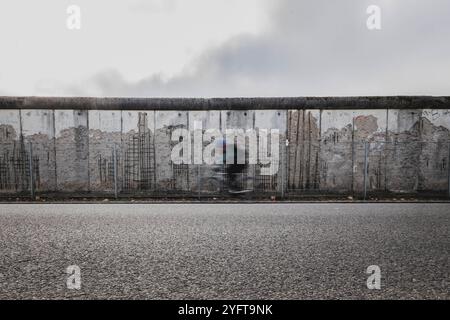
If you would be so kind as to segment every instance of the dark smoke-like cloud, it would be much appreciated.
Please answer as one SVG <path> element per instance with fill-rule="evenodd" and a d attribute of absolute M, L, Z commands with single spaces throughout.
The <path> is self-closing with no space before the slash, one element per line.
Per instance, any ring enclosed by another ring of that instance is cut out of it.
<path fill-rule="evenodd" d="M 119 70 L 112 69 L 95 75 L 82 84 L 74 84 L 62 87 L 62 93 L 68 95 L 129 96 L 144 97 L 276 96 L 385 95 L 410 94 L 415 95 L 450 95 L 450 0 L 398 0 L 394 1 L 380 0 L 318 0 L 310 1 L 284 0 L 273 10 L 271 25 L 265 33 L 257 36 L 240 35 L 217 47 L 209 49 L 198 57 L 180 74 L 166 81 L 156 74 L 137 82 L 127 82 Z M 382 31 L 369 31 L 366 27 L 366 9 L 371 3 L 382 7 Z"/>

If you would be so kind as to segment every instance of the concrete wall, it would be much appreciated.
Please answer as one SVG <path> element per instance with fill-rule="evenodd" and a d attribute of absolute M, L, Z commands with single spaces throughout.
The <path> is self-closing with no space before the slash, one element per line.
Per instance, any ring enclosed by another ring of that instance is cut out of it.
<path fill-rule="evenodd" d="M 114 149 L 116 149 L 117 178 L 120 191 L 125 193 L 180 192 L 211 192 L 215 190 L 209 178 L 214 174 L 210 165 L 173 165 L 169 154 L 176 142 L 171 141 L 172 131 L 178 128 L 194 129 L 194 122 L 201 122 L 204 130 L 212 128 L 275 129 L 280 129 L 280 168 L 277 174 L 268 180 L 258 175 L 258 168 L 251 168 L 247 174 L 260 186 L 260 191 L 283 192 L 333 192 L 360 193 L 364 188 L 364 166 L 365 142 L 369 142 L 367 187 L 369 191 L 413 192 L 420 191 L 444 191 L 448 189 L 448 180 L 450 128 L 450 109 L 416 108 L 394 107 L 383 109 L 358 109 L 353 105 L 348 109 L 312 108 L 259 108 L 218 110 L 134 110 L 128 105 L 126 109 L 113 108 L 109 110 L 86 109 L 80 107 L 72 109 L 39 109 L 35 107 L 0 109 L 0 193 L 21 192 L 29 188 L 30 165 L 28 143 L 32 143 L 36 192 L 112 192 L 114 188 Z"/>

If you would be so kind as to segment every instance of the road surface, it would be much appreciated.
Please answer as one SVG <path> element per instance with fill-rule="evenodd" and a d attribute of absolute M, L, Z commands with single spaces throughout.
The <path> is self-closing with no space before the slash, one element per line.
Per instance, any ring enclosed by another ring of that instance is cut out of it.
<path fill-rule="evenodd" d="M 450 204 L 19 204 L 0 204 L 0 299 L 43 299 L 266 299 L 385 299 L 392 298 L 409 299 L 424 298 L 449 299 Z M 372 265 L 380 266 L 381 273 L 381 290 L 369 290 L 366 283 L 368 276 L 365 269 Z M 68 289 L 66 268 L 71 265 L 77 265 L 81 271 L 81 289 Z"/>

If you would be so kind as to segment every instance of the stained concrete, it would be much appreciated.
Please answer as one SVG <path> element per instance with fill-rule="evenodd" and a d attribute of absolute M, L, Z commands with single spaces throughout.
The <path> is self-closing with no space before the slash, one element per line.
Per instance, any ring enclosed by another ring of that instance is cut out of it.
<path fill-rule="evenodd" d="M 156 192 L 192 193 L 217 191 L 210 178 L 215 174 L 210 165 L 173 165 L 170 158 L 171 150 L 178 141 L 172 141 L 172 132 L 179 127 L 193 131 L 195 122 L 201 122 L 203 130 L 215 128 L 225 132 L 226 128 L 249 129 L 280 129 L 280 169 L 274 177 L 267 179 L 259 175 L 260 166 L 249 166 L 247 174 L 252 180 L 251 188 L 261 191 L 282 192 L 330 192 L 361 193 L 364 188 L 365 142 L 368 150 L 368 173 L 366 185 L 368 191 L 382 191 L 405 192 L 430 191 L 442 192 L 448 189 L 448 165 L 450 133 L 450 104 L 447 110 L 448 97 L 318 98 L 192 99 L 118 99 L 21 98 L 0 97 L 0 134 L 0 175 L 9 185 L 0 186 L 0 192 L 25 191 L 28 187 L 28 178 L 29 142 L 33 148 L 33 162 L 36 167 L 34 181 L 36 191 L 72 191 L 110 192 L 114 190 L 113 151 L 116 147 L 116 173 L 118 189 L 123 192 Z M 143 110 L 144 106 L 151 107 L 155 110 Z M 211 141 L 203 141 L 204 147 Z"/>

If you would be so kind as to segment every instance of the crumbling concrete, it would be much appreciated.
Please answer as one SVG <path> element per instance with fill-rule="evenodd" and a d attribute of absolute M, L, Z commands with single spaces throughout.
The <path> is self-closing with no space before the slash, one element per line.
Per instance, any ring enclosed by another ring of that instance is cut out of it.
<path fill-rule="evenodd" d="M 214 180 L 214 168 L 209 165 L 186 164 L 176 165 L 171 162 L 171 150 L 178 141 L 172 141 L 172 132 L 179 127 L 193 131 L 195 123 L 201 123 L 203 130 L 216 128 L 223 132 L 227 129 L 279 129 L 280 135 L 279 171 L 272 177 L 263 177 L 259 174 L 260 166 L 249 166 L 246 174 L 250 184 L 245 186 L 259 192 L 287 193 L 330 192 L 361 193 L 366 186 L 368 192 L 383 191 L 399 192 L 444 191 L 448 189 L 450 125 L 450 98 L 444 97 L 298 98 L 200 99 L 128 99 L 0 97 L 0 192 L 22 191 L 29 189 L 29 143 L 33 150 L 34 186 L 37 192 L 63 191 L 72 192 L 112 192 L 116 184 L 120 192 L 139 193 L 214 193 L 219 191 Z M 116 149 L 116 176 L 114 172 L 114 149 Z M 364 169 L 367 161 L 368 175 L 364 181 Z M 211 141 L 203 141 L 204 147 Z M 365 159 L 365 147 L 369 153 Z"/>

